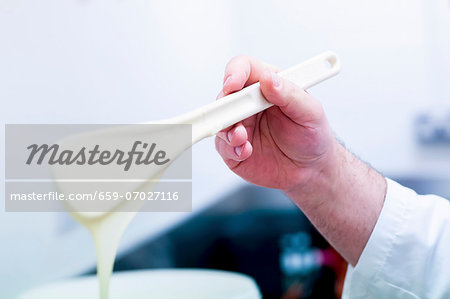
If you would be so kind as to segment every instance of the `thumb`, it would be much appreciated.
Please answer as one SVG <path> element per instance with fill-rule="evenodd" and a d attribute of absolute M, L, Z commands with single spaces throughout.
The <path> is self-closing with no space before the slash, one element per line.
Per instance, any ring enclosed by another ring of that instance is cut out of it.
<path fill-rule="evenodd" d="M 283 113 L 293 121 L 301 125 L 316 124 L 322 120 L 324 116 L 323 109 L 319 101 L 310 95 L 302 89 L 290 81 L 282 78 L 274 72 L 270 70 L 266 70 L 261 74 L 260 81 L 260 88 L 266 100 L 279 107 Z"/>

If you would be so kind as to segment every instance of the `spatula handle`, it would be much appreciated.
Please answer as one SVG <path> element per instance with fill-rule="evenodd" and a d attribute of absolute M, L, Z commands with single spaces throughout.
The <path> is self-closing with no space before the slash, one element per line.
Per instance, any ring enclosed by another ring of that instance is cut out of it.
<path fill-rule="evenodd" d="M 209 104 L 177 118 L 177 122 L 186 123 L 191 123 L 193 126 L 193 143 L 194 143 L 206 137 L 211 136 L 223 129 L 270 107 L 273 105 L 265 99 L 260 90 L 259 82 L 240 90 L 242 91 L 231 94 Z M 311 87 L 337 74 L 340 69 L 340 63 L 336 54 L 328 51 L 290 68 L 279 73 L 280 76 L 289 80 L 304 89 Z"/>

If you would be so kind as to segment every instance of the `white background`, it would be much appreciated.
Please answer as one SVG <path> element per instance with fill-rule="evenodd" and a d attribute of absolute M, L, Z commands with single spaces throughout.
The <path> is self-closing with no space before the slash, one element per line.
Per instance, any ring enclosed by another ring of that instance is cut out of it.
<path fill-rule="evenodd" d="M 450 113 L 450 28 L 450 14 L 447 0 L 362 0 L 202 1 L 74 0 L 58 1 L 0 0 L 0 116 L 3 123 L 136 123 L 174 116 L 214 100 L 220 88 L 225 64 L 234 55 L 247 54 L 284 68 L 291 66 L 325 50 L 333 50 L 341 56 L 343 70 L 339 76 L 309 91 L 321 99 L 336 135 L 355 153 L 381 171 L 390 176 L 450 176 L 450 151 L 447 147 L 425 148 L 414 140 L 413 119 L 419 112 Z M 34 285 L 82 272 L 93 267 L 95 260 L 93 245 L 88 234 L 63 214 L 7 213 L 0 211 L 0 297 L 7 298 Z M 213 139 L 198 143 L 193 149 L 194 213 L 211 203 L 221 195 L 240 184 L 241 180 L 228 171 L 214 150 Z M 150 214 L 142 213 L 136 218 L 125 234 L 120 251 L 124 252 L 144 239 L 153 237 L 193 214 L 169 213 Z M 4 167 L 4 145 L 0 162 Z M 2 144 L 5 132 L 1 130 Z"/>

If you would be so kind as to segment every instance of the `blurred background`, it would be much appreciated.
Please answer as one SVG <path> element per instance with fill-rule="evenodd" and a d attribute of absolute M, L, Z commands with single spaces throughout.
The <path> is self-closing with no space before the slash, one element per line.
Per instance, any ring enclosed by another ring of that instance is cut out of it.
<path fill-rule="evenodd" d="M 231 57 L 240 54 L 250 55 L 285 69 L 326 50 L 332 50 L 339 54 L 344 68 L 338 76 L 310 90 L 323 104 L 336 135 L 350 150 L 388 176 L 423 193 L 434 193 L 450 197 L 450 117 L 450 2 L 446 0 L 320 0 L 238 1 L 74 0 L 58 1 L 0 0 L 0 116 L 3 123 L 135 123 L 165 118 L 185 112 L 214 100 L 221 87 L 224 66 Z M 229 171 L 216 153 L 212 137 L 193 146 L 193 213 L 139 213 L 127 230 L 120 244 L 116 270 L 167 267 L 201 267 L 231 270 L 248 274 L 255 278 L 266 298 L 333 298 L 339 294 L 346 265 L 317 233 L 299 210 L 279 192 L 250 186 Z M 87 231 L 63 213 L 6 213 L 0 210 L 0 298 L 11 298 L 31 287 L 66 277 L 93 273 L 96 260 L 93 244 Z M 4 168 L 4 146 L 1 146 L 0 161 Z M 0 133 L 4 145 L 4 129 Z"/>

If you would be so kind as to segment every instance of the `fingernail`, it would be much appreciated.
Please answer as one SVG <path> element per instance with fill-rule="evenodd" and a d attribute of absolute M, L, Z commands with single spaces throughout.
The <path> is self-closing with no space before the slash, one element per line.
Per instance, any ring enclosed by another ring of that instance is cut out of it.
<path fill-rule="evenodd" d="M 241 146 L 234 147 L 236 148 L 234 149 L 237 156 L 240 156 L 243 150 L 243 146 L 244 147 L 242 144 Z"/>
<path fill-rule="evenodd" d="M 223 83 L 223 87 L 224 85 L 225 87 L 230 80 L 232 76 L 230 75 L 228 75 L 224 81 Z"/>
<path fill-rule="evenodd" d="M 227 137 L 229 142 L 231 142 L 232 136 L 231 129 L 229 132 L 228 130 Z"/>
<path fill-rule="evenodd" d="M 281 79 L 275 72 L 271 71 L 271 76 L 272 82 L 274 87 L 277 88 L 281 85 Z"/>

